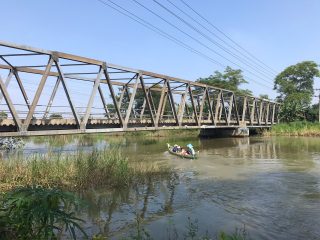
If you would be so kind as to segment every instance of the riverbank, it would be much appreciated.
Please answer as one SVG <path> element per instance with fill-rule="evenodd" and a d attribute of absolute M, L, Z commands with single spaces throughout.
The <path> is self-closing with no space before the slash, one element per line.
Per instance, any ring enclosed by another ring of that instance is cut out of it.
<path fill-rule="evenodd" d="M 263 132 L 263 136 L 305 136 L 316 137 L 320 136 L 320 125 L 319 123 L 305 122 L 294 122 L 290 123 L 281 123 L 273 126 L 271 130 Z"/>
<path fill-rule="evenodd" d="M 115 147 L 111 149 L 95 150 L 88 152 L 79 151 L 71 154 L 54 153 L 40 154 L 33 154 L 27 157 L 19 155 L 14 155 L 7 159 L 0 162 L 0 191 L 7 191 L 16 187 L 38 185 L 50 188 L 57 188 L 72 191 L 79 191 L 91 188 L 106 188 L 129 187 L 139 183 L 143 183 L 150 177 L 156 178 L 169 175 L 172 171 L 167 167 L 152 163 L 147 163 L 140 161 L 129 161 L 128 158 L 121 153 L 120 149 Z"/>

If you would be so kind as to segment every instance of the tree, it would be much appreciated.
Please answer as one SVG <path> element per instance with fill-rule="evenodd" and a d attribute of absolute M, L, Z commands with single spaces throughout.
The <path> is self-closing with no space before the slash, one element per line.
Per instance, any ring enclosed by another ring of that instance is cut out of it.
<path fill-rule="evenodd" d="M 269 100 L 269 98 L 268 94 L 261 94 L 260 93 L 259 98 Z"/>
<path fill-rule="evenodd" d="M 280 116 L 283 120 L 287 121 L 306 120 L 306 112 L 310 106 L 313 94 L 313 89 L 314 79 L 320 76 L 318 66 L 315 62 L 311 61 L 306 61 L 290 66 L 286 68 L 283 72 L 276 76 L 274 88 L 280 95 L 276 98 L 280 101 L 284 103 L 281 111 Z"/>
<path fill-rule="evenodd" d="M 244 79 L 244 78 L 242 74 L 242 70 L 238 69 L 232 69 L 232 68 L 228 66 L 224 71 L 224 72 L 215 71 L 214 74 L 206 78 L 198 78 L 197 82 L 209 85 L 216 87 L 225 89 L 233 91 L 239 94 L 253 95 L 252 94 L 252 93 L 249 89 L 244 90 L 239 88 L 241 84 L 249 83 Z"/>

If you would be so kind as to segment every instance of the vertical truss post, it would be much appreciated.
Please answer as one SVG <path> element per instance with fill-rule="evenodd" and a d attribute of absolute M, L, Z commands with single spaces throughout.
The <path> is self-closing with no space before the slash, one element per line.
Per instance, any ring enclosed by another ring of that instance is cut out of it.
<path fill-rule="evenodd" d="M 117 102 L 113 87 L 107 70 L 107 66 L 105 63 L 103 66 L 103 72 L 105 76 L 109 89 L 111 97 L 113 101 L 113 103 L 117 113 L 119 121 L 121 127 L 123 127 L 123 120 L 119 106 Z"/>
<path fill-rule="evenodd" d="M 194 101 L 194 100 L 191 87 L 189 83 L 188 85 L 187 89 L 188 87 L 190 97 L 193 110 L 194 114 L 194 118 L 195 118 L 196 125 L 199 125 L 198 116 L 196 108 Z"/>
<path fill-rule="evenodd" d="M 247 98 L 246 105 L 247 110 L 248 114 L 249 120 L 250 125 L 254 125 L 253 124 L 251 116 L 251 112 L 248 99 Z"/>
<path fill-rule="evenodd" d="M 145 96 L 146 102 L 146 104 L 150 112 L 151 122 L 152 120 L 152 125 L 155 126 L 155 120 L 153 114 L 151 103 L 148 97 L 148 93 L 147 93 L 143 78 L 143 77 L 140 73 L 139 75 L 140 83 Z"/>
<path fill-rule="evenodd" d="M 179 123 L 176 110 L 174 100 L 171 89 L 170 84 L 168 79 L 167 84 L 169 96 L 169 99 L 172 110 L 176 123 L 176 125 L 179 125 Z"/>
<path fill-rule="evenodd" d="M 244 125 L 245 122 L 245 118 L 247 110 L 247 96 L 244 96 L 243 102 L 242 117 L 242 122 Z"/>
<path fill-rule="evenodd" d="M 163 117 L 164 113 L 165 110 L 168 97 L 168 91 L 166 90 L 164 98 L 164 101 L 162 105 L 160 117 L 160 121 Z"/>
<path fill-rule="evenodd" d="M 22 129 L 23 131 L 27 131 L 31 121 L 33 115 L 36 107 L 38 103 L 39 99 L 44 87 L 46 81 L 53 63 L 53 59 L 51 55 L 48 63 L 46 66 L 45 70 L 38 87 L 31 105 L 26 118 L 23 125 L 22 124 Z"/>
<path fill-rule="evenodd" d="M 164 79 L 164 82 L 162 87 L 161 92 L 159 103 L 156 115 L 155 123 L 155 127 L 158 127 L 161 115 L 163 108 L 166 92 L 166 81 L 168 80 Z"/>
<path fill-rule="evenodd" d="M 238 126 L 240 123 L 240 121 L 238 109 L 238 105 L 236 101 L 236 96 L 233 92 L 233 101 L 235 112 L 235 113 L 237 124 Z"/>
<path fill-rule="evenodd" d="M 53 60 L 58 71 L 60 80 L 62 84 L 63 88 L 68 100 L 68 102 L 72 111 L 74 118 L 76 122 L 77 127 L 80 128 L 80 126 L 81 122 L 77 112 L 71 98 L 69 90 L 66 83 L 65 77 L 59 62 L 59 58 L 56 56 L 52 56 Z"/>
<path fill-rule="evenodd" d="M 205 88 L 203 93 L 200 105 L 199 116 L 198 125 L 201 126 L 201 124 L 203 116 L 203 111 L 206 99 L 207 93 L 207 88 Z"/>
<path fill-rule="evenodd" d="M 228 126 L 229 124 L 228 119 L 228 115 L 226 109 L 224 100 L 223 91 L 221 94 L 221 98 L 222 108 L 220 112 L 220 117 L 221 119 L 221 114 L 222 110 L 223 110 L 225 118 L 225 121 Z"/>
<path fill-rule="evenodd" d="M 18 83 L 18 85 L 20 89 L 20 91 L 21 91 L 25 102 L 29 110 L 30 108 L 30 102 L 29 100 L 26 92 L 23 85 L 17 70 L 15 69 L 13 69 L 13 73 Z"/>
<path fill-rule="evenodd" d="M 105 112 L 106 116 L 106 117 L 110 119 L 111 118 L 110 113 L 108 108 L 107 103 L 104 96 L 101 86 L 102 86 L 100 82 L 100 85 L 98 87 L 99 94 L 104 107 Z"/>
<path fill-rule="evenodd" d="M 55 85 L 49 100 L 47 106 L 45 110 L 45 112 L 43 116 L 43 119 L 46 119 L 48 114 L 49 113 L 54 99 L 58 89 L 58 87 L 60 83 L 60 77 L 58 77 L 56 81 Z"/>
<path fill-rule="evenodd" d="M 269 121 L 269 112 L 270 110 L 269 109 L 270 105 L 268 101 L 266 108 L 268 108 L 266 110 L 265 125 L 268 125 Z"/>
<path fill-rule="evenodd" d="M 90 115 L 94 99 L 97 91 L 100 85 L 101 77 L 103 72 L 102 67 L 100 67 L 99 72 L 95 80 L 94 85 L 92 89 L 91 93 L 87 106 L 85 114 L 80 125 L 80 129 L 85 129 Z"/>
<path fill-rule="evenodd" d="M 127 96 L 128 99 L 130 99 L 130 95 L 127 84 L 125 87 L 125 92 Z M 133 107 L 131 111 L 132 111 L 132 114 L 134 114 L 134 112 Z M 133 77 L 132 79 L 129 81 L 132 81 Z"/>
<path fill-rule="evenodd" d="M 10 97 L 6 87 L 2 80 L 1 75 L 0 78 L 0 86 L 1 92 L 8 106 L 10 112 L 12 116 L 18 131 L 21 131 L 22 125 L 21 121 L 18 115 Z"/>
<path fill-rule="evenodd" d="M 221 111 L 219 111 L 221 107 L 221 99 L 222 91 L 220 90 L 217 96 L 216 104 L 215 113 L 215 124 L 219 123 L 218 122 L 218 120 L 220 121 L 220 119 L 217 118 L 219 117 L 219 112 Z"/>
<path fill-rule="evenodd" d="M 125 130 L 128 126 L 130 115 L 132 111 L 133 106 L 135 97 L 137 90 L 139 78 L 139 75 L 138 75 L 135 80 L 135 82 L 133 88 L 132 94 L 131 94 L 128 108 L 126 112 L 126 116 L 124 120 L 123 127 Z"/>
<path fill-rule="evenodd" d="M 145 109 L 146 105 L 146 99 L 143 100 L 142 109 L 140 113 L 140 120 L 142 121 Z"/>
<path fill-rule="evenodd" d="M 185 92 L 181 95 L 181 99 L 179 107 L 178 116 L 179 126 L 182 126 L 183 122 L 184 110 L 185 112 L 186 99 L 188 91 L 188 87 L 186 86 Z"/>
<path fill-rule="evenodd" d="M 275 110 L 276 104 L 274 103 L 272 107 L 272 115 L 271 124 L 273 125 L 275 121 Z"/>
<path fill-rule="evenodd" d="M 15 75 L 13 73 L 13 69 L 12 71 L 11 69 L 8 75 L 4 84 L 4 85 L 7 89 L 8 87 L 13 75 Z M 0 96 L 0 103 L 2 101 L 3 95 L 1 91 Z"/>
<path fill-rule="evenodd" d="M 254 98 L 252 103 L 252 107 L 250 119 L 251 119 L 251 125 L 255 124 L 254 123 L 255 112 L 256 106 L 256 99 Z"/>
<path fill-rule="evenodd" d="M 156 114 L 156 108 L 152 95 L 152 91 L 150 88 L 148 92 L 149 93 L 150 101 L 152 108 L 153 113 Z"/>
<path fill-rule="evenodd" d="M 214 117 L 213 112 L 213 100 L 210 99 L 210 95 L 207 87 L 206 89 L 206 96 L 208 104 L 210 119 L 211 117 L 211 121 L 214 126 L 215 124 L 216 126 Z"/>
<path fill-rule="evenodd" d="M 255 107 L 255 111 L 258 123 L 258 125 L 261 125 L 261 118 L 260 111 L 258 111 L 258 105 L 256 101 Z M 260 106 L 261 108 L 261 103 Z"/>
<path fill-rule="evenodd" d="M 121 91 L 119 101 L 118 103 L 118 107 L 121 111 L 122 100 L 123 101 L 124 94 L 126 91 L 125 90 L 126 86 L 123 86 Z"/>
<path fill-rule="evenodd" d="M 229 106 L 227 118 L 227 124 L 230 125 L 232 112 L 233 104 L 233 97 L 234 99 L 233 93 L 232 93 L 229 100 Z"/>

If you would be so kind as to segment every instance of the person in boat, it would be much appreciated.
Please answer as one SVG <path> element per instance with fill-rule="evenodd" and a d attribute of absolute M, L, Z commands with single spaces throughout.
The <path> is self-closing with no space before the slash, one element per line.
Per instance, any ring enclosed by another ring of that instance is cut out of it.
<path fill-rule="evenodd" d="M 194 156 L 195 155 L 195 151 L 192 144 L 188 144 L 187 147 L 187 151 L 186 151 L 188 155 L 190 155 Z"/>
<path fill-rule="evenodd" d="M 172 149 L 173 152 L 180 152 L 181 151 L 181 147 L 179 145 L 175 144 Z"/>

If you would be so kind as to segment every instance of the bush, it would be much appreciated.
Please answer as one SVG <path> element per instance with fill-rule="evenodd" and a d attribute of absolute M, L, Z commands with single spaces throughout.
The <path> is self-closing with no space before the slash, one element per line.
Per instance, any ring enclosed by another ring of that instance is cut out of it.
<path fill-rule="evenodd" d="M 6 112 L 2 111 L 0 113 L 0 120 L 3 119 L 7 119 L 8 118 L 8 114 Z"/>
<path fill-rule="evenodd" d="M 57 239 L 57 235 L 60 235 L 65 232 L 74 239 L 76 239 L 76 235 L 75 231 L 79 230 L 86 238 L 87 236 L 78 223 L 82 221 L 82 220 L 75 217 L 74 212 L 69 210 L 75 209 L 79 206 L 79 202 L 73 194 L 56 189 L 49 189 L 37 186 L 38 187 L 24 187 L 15 189 L 5 194 L 1 202 L 2 214 L 0 224 L 0 239 L 33 239 L 37 240 L 50 239 Z"/>
<path fill-rule="evenodd" d="M 62 119 L 63 118 L 61 114 L 54 113 L 50 115 L 49 118 L 52 119 Z"/>

